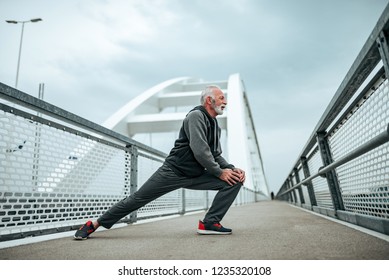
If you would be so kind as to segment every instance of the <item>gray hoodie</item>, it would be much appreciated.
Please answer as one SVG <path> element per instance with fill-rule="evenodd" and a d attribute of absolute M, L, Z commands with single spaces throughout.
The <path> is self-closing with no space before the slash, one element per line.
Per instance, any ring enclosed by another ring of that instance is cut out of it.
<path fill-rule="evenodd" d="M 223 168 L 234 168 L 233 164 L 230 164 L 221 156 L 222 152 L 220 142 L 220 138 L 221 130 L 216 119 L 210 116 L 203 106 L 197 106 L 188 113 L 180 130 L 178 139 L 175 142 L 174 146 L 165 161 L 173 170 L 173 171 L 179 175 L 187 177 L 194 177 L 201 176 L 206 170 L 216 177 L 220 176 Z"/>

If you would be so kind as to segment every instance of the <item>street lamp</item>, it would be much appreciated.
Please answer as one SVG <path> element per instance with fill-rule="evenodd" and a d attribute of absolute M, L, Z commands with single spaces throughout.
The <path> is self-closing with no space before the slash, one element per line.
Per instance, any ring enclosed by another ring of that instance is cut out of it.
<path fill-rule="evenodd" d="M 22 27 L 20 43 L 18 59 L 17 67 L 16 80 L 15 84 L 15 88 L 17 88 L 18 82 L 19 71 L 21 54 L 23 37 L 24 28 L 24 24 L 30 22 L 34 23 L 37 22 L 42 21 L 42 19 L 40 18 L 36 18 L 26 21 L 20 21 L 10 20 L 6 20 L 7 23 L 14 24 L 22 23 Z"/>

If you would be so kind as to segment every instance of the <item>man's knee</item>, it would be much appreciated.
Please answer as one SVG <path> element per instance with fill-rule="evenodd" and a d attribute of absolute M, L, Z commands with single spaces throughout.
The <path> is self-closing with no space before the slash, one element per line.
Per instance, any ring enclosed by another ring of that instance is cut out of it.
<path fill-rule="evenodd" d="M 241 188 L 244 185 L 240 182 L 238 182 L 233 185 L 228 185 L 230 184 L 225 185 L 223 189 L 226 191 L 234 192 L 238 192 Z"/>

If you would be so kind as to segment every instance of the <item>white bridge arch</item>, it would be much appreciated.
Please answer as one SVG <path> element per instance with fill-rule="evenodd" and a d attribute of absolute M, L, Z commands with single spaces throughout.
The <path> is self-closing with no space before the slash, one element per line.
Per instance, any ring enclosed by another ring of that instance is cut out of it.
<path fill-rule="evenodd" d="M 144 92 L 126 104 L 104 122 L 103 126 L 160 150 L 168 153 L 172 147 L 185 116 L 191 108 L 200 104 L 200 92 L 208 85 L 218 85 L 227 96 L 228 103 L 226 112 L 217 118 L 222 131 L 222 140 L 223 156 L 230 162 L 246 171 L 246 180 L 245 187 L 256 192 L 256 200 L 269 199 L 269 192 L 257 137 L 244 86 L 239 74 L 233 74 L 225 81 L 207 81 L 186 77 L 172 79 L 159 84 Z"/>

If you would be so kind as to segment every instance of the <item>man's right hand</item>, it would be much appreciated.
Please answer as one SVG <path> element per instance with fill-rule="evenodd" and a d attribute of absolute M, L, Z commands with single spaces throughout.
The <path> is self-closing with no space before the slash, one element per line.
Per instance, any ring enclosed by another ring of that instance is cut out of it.
<path fill-rule="evenodd" d="M 239 182 L 240 182 L 240 175 L 238 172 L 231 169 L 223 169 L 222 174 L 218 177 L 222 180 L 226 182 L 231 186 Z"/>

